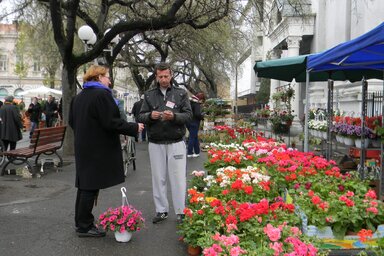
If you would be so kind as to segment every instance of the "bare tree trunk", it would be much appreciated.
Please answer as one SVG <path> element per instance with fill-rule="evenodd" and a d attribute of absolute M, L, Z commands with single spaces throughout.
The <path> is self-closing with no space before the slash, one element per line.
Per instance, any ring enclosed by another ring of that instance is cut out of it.
<path fill-rule="evenodd" d="M 62 87 L 63 93 L 62 97 L 63 101 L 63 121 L 64 125 L 67 125 L 66 135 L 64 140 L 63 147 L 63 154 L 68 156 L 69 155 L 74 155 L 74 136 L 72 128 L 70 128 L 68 123 L 68 119 L 70 108 L 71 101 L 76 94 L 76 82 L 75 78 L 76 74 L 76 70 L 71 67 L 64 66 L 62 73 L 62 81 L 63 85 Z"/>

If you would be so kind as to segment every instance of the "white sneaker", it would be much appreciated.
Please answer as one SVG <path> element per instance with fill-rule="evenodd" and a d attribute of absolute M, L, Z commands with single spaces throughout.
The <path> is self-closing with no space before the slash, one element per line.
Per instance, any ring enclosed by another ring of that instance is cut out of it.
<path fill-rule="evenodd" d="M 199 154 L 193 154 L 192 157 L 199 157 Z"/>
<path fill-rule="evenodd" d="M 193 155 L 187 155 L 188 158 L 194 157 L 194 153 Z"/>

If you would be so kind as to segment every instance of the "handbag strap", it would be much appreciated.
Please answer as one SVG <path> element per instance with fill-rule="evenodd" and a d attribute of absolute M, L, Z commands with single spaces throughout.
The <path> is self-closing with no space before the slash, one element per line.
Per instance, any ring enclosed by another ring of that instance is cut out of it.
<path fill-rule="evenodd" d="M 122 199 L 122 206 L 127 205 L 128 207 L 129 203 L 126 195 L 126 189 L 125 187 L 121 187 Z"/>

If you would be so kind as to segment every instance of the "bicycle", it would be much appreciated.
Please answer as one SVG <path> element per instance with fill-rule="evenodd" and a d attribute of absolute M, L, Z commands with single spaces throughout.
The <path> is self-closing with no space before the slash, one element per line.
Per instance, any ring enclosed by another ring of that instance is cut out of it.
<path fill-rule="evenodd" d="M 132 165 L 134 172 L 136 169 L 136 163 L 135 161 L 136 157 L 135 144 L 134 137 L 126 136 L 121 136 L 122 140 L 122 150 L 123 158 L 124 170 L 124 174 L 126 177 L 129 169 L 129 166 Z"/>

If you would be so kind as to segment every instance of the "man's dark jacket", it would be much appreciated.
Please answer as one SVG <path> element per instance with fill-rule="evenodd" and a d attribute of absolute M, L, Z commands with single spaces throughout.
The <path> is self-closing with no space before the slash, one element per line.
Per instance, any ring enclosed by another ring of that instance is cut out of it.
<path fill-rule="evenodd" d="M 41 111 L 41 106 L 38 102 L 35 104 L 32 103 L 29 105 L 28 112 L 30 116 L 30 121 L 33 122 L 37 123 L 39 122 L 41 118 L 41 114 L 42 110 Z"/>
<path fill-rule="evenodd" d="M 44 111 L 45 115 L 49 118 L 55 115 L 54 111 L 58 111 L 58 107 L 57 103 L 53 100 L 51 102 L 47 101 L 45 102 Z"/>
<path fill-rule="evenodd" d="M 138 100 L 140 101 L 135 102 L 132 108 L 132 111 L 131 111 L 134 117 L 136 122 L 138 122 L 138 115 L 139 117 L 141 107 L 143 103 L 143 99 Z"/>
<path fill-rule="evenodd" d="M 182 141 L 186 131 L 185 124 L 191 121 L 192 117 L 192 111 L 187 93 L 184 89 L 178 88 L 172 85 L 167 89 L 165 98 L 161 91 L 158 84 L 157 87 L 146 92 L 139 116 L 139 122 L 145 123 L 147 126 L 148 141 L 153 143 L 162 144 L 168 144 Z M 157 111 L 162 112 L 165 110 L 171 110 L 174 114 L 174 120 L 166 121 L 159 119 L 154 121 L 151 117 L 151 111 Z M 173 105 L 173 108 L 168 106 Z"/>
<path fill-rule="evenodd" d="M 69 124 L 73 128 L 75 140 L 76 180 L 76 187 L 86 190 L 93 190 L 107 188 L 125 182 L 122 155 L 119 133 L 132 136 L 137 136 L 138 124 L 134 123 L 129 123 L 120 118 L 119 110 L 110 92 L 104 89 L 96 88 L 85 89 L 75 97 L 71 103 L 69 118 Z"/>

